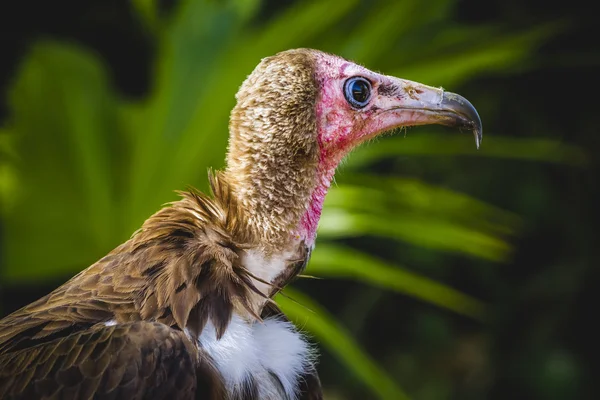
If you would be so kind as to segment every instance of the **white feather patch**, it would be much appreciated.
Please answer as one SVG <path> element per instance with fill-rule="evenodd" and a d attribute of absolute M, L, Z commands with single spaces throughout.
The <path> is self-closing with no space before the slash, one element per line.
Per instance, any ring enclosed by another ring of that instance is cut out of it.
<path fill-rule="evenodd" d="M 261 323 L 254 323 L 254 335 L 255 341 L 261 350 L 260 357 L 263 368 L 276 374 L 289 398 L 296 398 L 299 378 L 312 364 L 313 358 L 313 354 L 310 346 L 290 322 L 287 322 L 276 319 L 268 319 Z"/>
<path fill-rule="evenodd" d="M 267 282 L 272 282 L 274 278 L 280 274 L 287 266 L 290 259 L 294 253 L 290 251 L 272 257 L 267 259 L 264 257 L 263 253 L 257 250 L 248 250 L 242 261 L 244 266 L 255 276 L 258 277 Z M 260 291 L 266 295 L 268 295 L 272 288 L 272 286 L 262 282 L 252 279 L 254 284 Z"/>
<path fill-rule="evenodd" d="M 249 323 L 235 314 L 221 339 L 217 340 L 214 326 L 209 322 L 199 337 L 200 346 L 211 356 L 224 379 L 227 389 L 234 396 L 243 393 L 252 378 L 258 386 L 259 395 L 261 399 L 280 399 L 277 385 L 270 376 L 270 373 L 276 374 L 289 400 L 297 398 L 298 385 L 300 376 L 311 366 L 313 357 L 310 346 L 292 324 L 273 318 L 262 322 Z"/>

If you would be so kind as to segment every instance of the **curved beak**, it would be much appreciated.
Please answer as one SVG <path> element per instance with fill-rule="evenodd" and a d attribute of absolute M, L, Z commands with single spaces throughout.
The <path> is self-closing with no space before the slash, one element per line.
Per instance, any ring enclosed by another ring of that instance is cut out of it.
<path fill-rule="evenodd" d="M 450 92 L 443 92 L 442 96 L 442 100 L 436 112 L 442 114 L 447 113 L 449 118 L 440 123 L 444 125 L 453 126 L 463 128 L 471 129 L 475 138 L 477 149 L 480 145 L 482 140 L 482 123 L 477 111 L 471 103 L 465 98 L 457 94 Z"/>
<path fill-rule="evenodd" d="M 418 83 L 401 79 L 389 77 L 392 81 L 387 85 L 379 86 L 379 102 L 381 110 L 394 115 L 388 122 L 392 127 L 403 126 L 437 124 L 468 129 L 472 131 L 478 148 L 482 140 L 482 125 L 481 120 L 474 106 L 465 98 L 455 93 L 447 92 L 440 88 L 436 88 Z"/>

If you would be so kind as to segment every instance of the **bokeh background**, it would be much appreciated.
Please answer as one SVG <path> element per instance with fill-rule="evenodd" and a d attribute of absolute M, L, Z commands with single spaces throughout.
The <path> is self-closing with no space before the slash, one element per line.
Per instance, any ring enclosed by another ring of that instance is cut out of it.
<path fill-rule="evenodd" d="M 461 93 L 477 106 L 484 124 L 484 143 L 478 152 L 470 135 L 443 128 L 417 127 L 356 150 L 338 172 L 336 183 L 327 198 L 316 249 L 307 273 L 319 279 L 299 279 L 279 301 L 290 316 L 317 342 L 322 354 L 319 368 L 328 399 L 587 399 L 598 398 L 598 301 L 600 238 L 596 225 L 600 222 L 598 100 L 599 51 L 596 17 L 584 0 L 562 2 L 506 0 L 299 1 L 254 0 L 216 1 L 101 0 L 4 2 L 0 8 L 0 317 L 45 294 L 128 238 L 144 219 L 188 185 L 206 189 L 206 168 L 223 166 L 227 134 L 227 122 L 236 89 L 261 58 L 293 47 L 314 47 L 353 59 L 372 69 Z"/>

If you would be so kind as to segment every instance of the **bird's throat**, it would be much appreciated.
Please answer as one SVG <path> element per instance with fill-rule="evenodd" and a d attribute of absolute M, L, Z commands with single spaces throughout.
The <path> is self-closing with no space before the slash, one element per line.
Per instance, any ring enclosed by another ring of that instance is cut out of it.
<path fill-rule="evenodd" d="M 294 178 L 294 174 L 276 173 L 281 180 L 265 184 L 263 176 L 248 176 L 242 182 L 238 181 L 234 188 L 235 195 L 240 201 L 246 214 L 253 216 L 247 221 L 251 229 L 267 243 L 275 247 L 269 252 L 288 249 L 288 244 L 302 242 L 309 247 L 313 247 L 316 238 L 316 234 L 326 195 L 331 185 L 335 171 L 341 157 L 330 157 L 320 154 L 319 161 L 313 167 L 312 171 L 305 171 L 304 176 L 313 175 L 311 179 L 295 179 L 294 186 L 298 188 L 294 196 L 282 196 L 282 190 L 268 190 L 267 187 L 283 188 L 290 185 L 289 180 Z"/>
<path fill-rule="evenodd" d="M 318 225 L 321 215 L 325 198 L 331 184 L 337 166 L 337 162 L 328 162 L 326 158 L 321 157 L 316 176 L 316 184 L 311 194 L 309 202 L 306 207 L 306 210 L 299 222 L 297 230 L 297 235 L 310 247 L 314 246 Z"/>

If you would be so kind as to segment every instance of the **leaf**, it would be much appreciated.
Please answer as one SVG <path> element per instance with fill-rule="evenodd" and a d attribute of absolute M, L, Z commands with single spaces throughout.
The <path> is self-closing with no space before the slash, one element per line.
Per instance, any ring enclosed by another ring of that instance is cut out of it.
<path fill-rule="evenodd" d="M 124 116 L 126 126 L 133 141 L 133 152 L 128 175 L 126 214 L 129 232 L 135 230 L 147 216 L 162 204 L 175 198 L 173 191 L 195 183 L 201 173 L 205 182 L 207 167 L 221 165 L 227 137 L 227 117 L 229 110 L 218 106 L 217 99 L 227 95 L 227 91 L 213 90 L 225 78 L 211 76 L 218 68 L 219 55 L 239 28 L 239 19 L 234 9 L 224 4 L 189 0 L 182 3 L 159 36 L 159 45 L 154 86 L 149 100 L 139 107 L 130 107 Z M 204 120 L 209 120 L 214 115 L 221 116 L 220 132 L 211 131 L 207 123 L 196 125 L 191 129 L 192 120 L 203 116 Z"/>
<path fill-rule="evenodd" d="M 382 58 L 389 58 L 390 48 L 394 48 L 396 40 L 410 34 L 418 27 L 426 25 L 434 20 L 438 20 L 446 14 L 452 3 L 446 0 L 433 0 L 428 2 L 427 7 L 423 7 L 421 2 L 417 0 L 405 0 L 393 2 L 372 2 L 366 6 L 365 13 L 361 14 L 357 26 L 346 39 L 340 53 L 353 60 L 364 62 L 377 63 Z M 375 47 L 373 43 L 379 43 Z"/>
<path fill-rule="evenodd" d="M 317 251 L 313 252 L 307 271 L 311 275 L 327 277 L 349 278 L 414 297 L 438 306 L 475 319 L 483 320 L 484 312 L 484 306 L 480 301 L 447 286 L 409 271 L 399 266 L 392 266 L 363 252 L 358 251 L 342 246 L 326 243 L 319 243 Z"/>
<path fill-rule="evenodd" d="M 564 29 L 564 24 L 554 23 L 553 24 L 541 25 L 517 34 L 501 34 L 493 31 L 482 37 L 476 34 L 472 35 L 464 41 L 449 50 L 431 52 L 431 56 L 418 58 L 412 63 L 408 63 L 390 74 L 422 82 L 426 82 L 432 85 L 438 85 L 443 83 L 445 87 L 455 86 L 476 75 L 485 72 L 507 71 L 511 67 L 524 67 L 524 61 L 532 50 L 549 37 L 558 33 Z M 428 50 L 424 48 L 421 53 L 427 54 Z M 435 40 L 431 47 L 436 46 Z"/>
<path fill-rule="evenodd" d="M 329 28 L 335 25 L 358 4 L 358 0 L 353 0 L 341 2 L 334 0 L 298 2 L 276 18 L 264 29 L 249 38 L 247 45 L 251 46 L 253 52 L 263 56 L 273 55 L 275 51 L 286 50 L 303 44 L 315 37 L 320 37 Z"/>
<path fill-rule="evenodd" d="M 16 203 L 18 195 L 18 180 L 17 171 L 15 167 L 16 159 L 18 158 L 13 141 L 14 133 L 4 129 L 0 129 L 0 216 L 6 216 L 12 209 Z"/>
<path fill-rule="evenodd" d="M 401 218 L 410 217 L 417 214 L 431 218 L 436 218 L 472 228 L 491 235 L 503 234 L 508 235 L 514 234 L 520 225 L 519 219 L 516 215 L 462 193 L 456 192 L 449 189 L 428 184 L 417 179 L 394 176 L 383 177 L 372 174 L 359 174 L 350 172 L 342 174 L 338 181 L 338 185 L 330 189 L 324 205 L 325 209 L 338 207 L 351 211 L 367 212 L 384 216 L 396 214 Z"/>
<path fill-rule="evenodd" d="M 485 135 L 482 146 L 478 151 L 473 144 L 462 136 L 420 133 L 404 137 L 396 136 L 365 146 L 353 153 L 346 164 L 346 168 L 353 170 L 385 158 L 409 155 L 423 155 L 427 156 L 448 155 L 455 155 L 497 158 L 564 164 L 577 167 L 584 167 L 589 164 L 589 155 L 582 149 L 574 145 L 544 138 L 513 138 L 505 136 L 490 134 Z"/>
<path fill-rule="evenodd" d="M 159 23 L 158 0 L 132 0 L 131 3 L 135 9 L 141 20 L 147 28 L 156 29 Z"/>
<path fill-rule="evenodd" d="M 335 209 L 324 209 L 318 232 L 320 238 L 333 239 L 368 235 L 391 238 L 427 248 L 445 251 L 456 252 L 496 262 L 506 261 L 511 256 L 511 246 L 503 240 L 483 232 L 465 227 L 449 222 L 425 216 L 404 215 L 376 216 L 365 213 L 350 212 L 341 208 Z"/>
<path fill-rule="evenodd" d="M 116 100 L 108 83 L 104 68 L 94 55 L 76 46 L 43 41 L 33 47 L 23 64 L 12 88 L 9 102 L 12 110 L 9 128 L 13 133 L 19 159 L 17 163 L 21 186 L 19 201 L 6 220 L 6 258 L 8 267 L 2 273 L 13 278 L 27 278 L 33 274 L 38 278 L 69 269 L 80 263 L 90 261 L 90 254 L 109 250 L 112 245 L 118 219 L 106 217 L 115 214 L 114 202 L 119 162 L 115 158 L 114 138 L 120 136 L 116 120 Z"/>
<path fill-rule="evenodd" d="M 361 350 L 359 344 L 340 326 L 338 322 L 315 302 L 303 294 L 287 287 L 284 292 L 289 298 L 279 295 L 275 298 L 277 302 L 288 317 L 298 326 L 307 330 L 315 336 L 322 345 L 333 355 L 337 358 L 381 399 L 392 399 L 397 400 L 408 399 L 407 395 L 397 386 L 393 379 L 366 354 Z"/>

